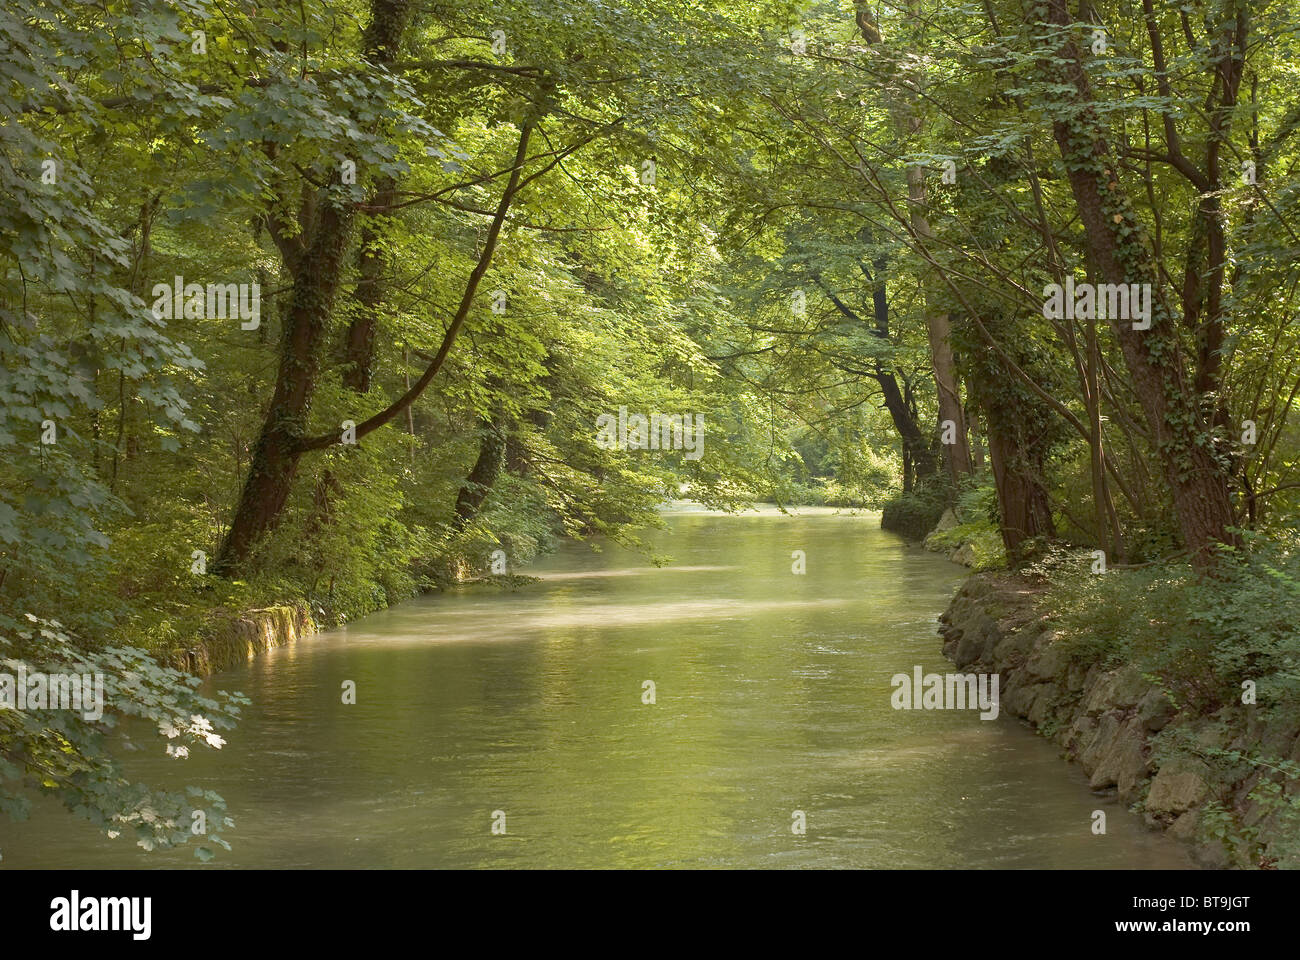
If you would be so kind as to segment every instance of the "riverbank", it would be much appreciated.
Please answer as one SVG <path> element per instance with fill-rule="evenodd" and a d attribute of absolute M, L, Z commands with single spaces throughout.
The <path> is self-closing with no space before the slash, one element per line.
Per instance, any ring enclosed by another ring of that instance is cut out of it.
<path fill-rule="evenodd" d="M 206 676 L 233 667 L 269 650 L 309 638 L 320 631 L 306 602 L 302 601 L 296 604 L 285 604 L 239 612 L 228 610 L 215 611 L 214 622 L 188 646 L 172 652 L 168 659 L 170 666 L 198 676 Z"/>
<path fill-rule="evenodd" d="M 990 485 L 968 485 L 953 502 L 943 490 L 931 487 L 898 495 L 887 503 L 881 513 L 881 528 L 902 536 L 977 572 L 1004 568 L 1006 564 L 1004 545 L 996 523 L 991 521 L 996 494 Z"/>
<path fill-rule="evenodd" d="M 1165 689 L 1131 663 L 1107 669 L 1078 657 L 1042 611 L 1047 585 L 1021 575 L 1003 572 L 974 574 L 965 581 L 940 619 L 944 654 L 961 669 L 1000 674 L 1002 710 L 1028 722 L 1040 734 L 1056 742 L 1070 761 L 1077 762 L 1090 777 L 1090 787 L 1140 811 L 1148 824 L 1189 843 L 1195 862 L 1211 868 L 1284 866 L 1297 829 L 1292 799 L 1300 789 L 1290 764 L 1300 764 L 1300 725 L 1264 721 L 1252 705 L 1231 704 L 1207 716 L 1177 706 Z M 1269 766 L 1256 758 L 1286 758 Z"/>
<path fill-rule="evenodd" d="M 508 587 L 521 579 L 512 575 L 486 575 L 466 557 L 441 557 L 437 563 L 428 565 L 423 589 L 412 588 L 393 594 L 380 590 L 373 591 L 362 605 L 343 608 L 331 603 L 329 597 L 314 597 L 299 593 L 262 594 L 261 602 L 242 602 L 227 595 L 219 604 L 198 607 L 189 618 L 195 625 L 186 641 L 149 649 L 151 653 L 170 667 L 202 677 L 235 667 L 269 650 L 306 640 L 327 629 L 355 621 L 421 595 L 437 592 L 449 586 L 488 582 Z"/>

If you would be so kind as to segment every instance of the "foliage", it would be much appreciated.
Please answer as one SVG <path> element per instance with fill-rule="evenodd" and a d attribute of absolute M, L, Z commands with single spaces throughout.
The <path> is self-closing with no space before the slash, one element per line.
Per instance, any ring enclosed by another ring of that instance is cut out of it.
<path fill-rule="evenodd" d="M 30 625 L 0 639 L 0 664 L 12 684 L 21 675 L 99 677 L 103 683 L 100 716 L 83 700 L 84 710 L 59 709 L 54 702 L 16 702 L 0 710 L 0 812 L 22 821 L 31 807 L 25 788 L 56 798 L 71 812 L 96 824 L 109 838 L 127 834 L 144 850 L 182 845 L 196 838 L 229 849 L 222 833 L 235 825 L 218 793 L 190 786 L 183 793 L 154 788 L 127 779 L 116 756 L 140 741 L 160 738 L 168 756 L 183 760 L 192 748 L 220 748 L 225 742 L 216 731 L 232 728 L 246 697 L 221 691 L 215 700 L 197 692 L 198 679 L 161 666 L 140 649 L 123 646 L 92 647 L 69 636 L 57 622 L 29 617 Z M 202 860 L 213 856 L 210 847 L 199 844 L 194 852 Z"/>
<path fill-rule="evenodd" d="M 1068 649 L 1084 663 L 1132 663 L 1158 678 L 1177 706 L 1200 716 L 1240 700 L 1243 681 L 1253 681 L 1261 710 L 1280 710 L 1300 700 L 1300 634 L 1295 627 L 1300 610 L 1300 550 L 1292 539 L 1255 540 L 1250 551 L 1226 551 L 1213 575 L 1200 574 L 1185 563 L 1168 561 L 1092 574 L 1093 555 L 1058 553 L 1035 569 L 1051 581 L 1046 610 L 1060 629 Z"/>
<path fill-rule="evenodd" d="M 906 493 L 899 494 L 884 505 L 882 516 L 882 527 L 899 533 L 913 540 L 922 540 L 938 523 L 948 504 L 948 493 L 941 484 L 926 484 Z"/>

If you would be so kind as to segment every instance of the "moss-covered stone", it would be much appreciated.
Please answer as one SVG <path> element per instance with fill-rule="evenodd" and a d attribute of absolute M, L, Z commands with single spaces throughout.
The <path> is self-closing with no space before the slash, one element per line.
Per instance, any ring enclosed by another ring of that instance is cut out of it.
<path fill-rule="evenodd" d="M 318 629 L 304 603 L 298 606 L 283 605 L 245 611 L 239 614 L 223 616 L 216 620 L 192 646 L 174 652 L 170 660 L 175 667 L 197 675 L 208 675 L 234 666 L 268 650 L 314 635 Z"/>

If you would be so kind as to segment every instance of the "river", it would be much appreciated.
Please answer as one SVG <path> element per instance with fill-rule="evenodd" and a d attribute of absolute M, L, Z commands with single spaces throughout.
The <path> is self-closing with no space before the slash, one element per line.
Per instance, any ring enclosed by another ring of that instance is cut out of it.
<path fill-rule="evenodd" d="M 512 590 L 478 586 L 417 599 L 218 674 L 210 683 L 244 691 L 253 701 L 223 749 L 182 760 L 132 757 L 132 774 L 217 790 L 238 824 L 210 867 L 349 868 L 577 867 L 1177 868 L 1191 865 L 1182 847 L 1112 801 L 1093 795 L 1079 769 L 1062 761 L 1057 748 L 1008 715 L 985 721 L 973 710 L 893 710 L 890 677 L 914 669 L 949 673 L 936 633 L 936 620 L 966 570 L 879 529 L 877 515 L 802 508 L 793 517 L 768 508 L 738 517 L 678 507 L 649 539 L 673 560 L 660 568 L 630 550 L 571 544 L 523 571 L 542 582 Z M 0 868 L 191 866 L 190 850 L 144 853 L 43 802 L 27 824 L 0 818 Z M 343 704 L 341 690 L 347 680 L 356 682 L 357 703 Z M 1106 835 L 1092 833 L 1092 811 L 1107 815 Z M 792 573 L 793 551 L 804 551 L 806 573 Z M 791 832 L 797 810 L 806 821 L 806 834 Z"/>

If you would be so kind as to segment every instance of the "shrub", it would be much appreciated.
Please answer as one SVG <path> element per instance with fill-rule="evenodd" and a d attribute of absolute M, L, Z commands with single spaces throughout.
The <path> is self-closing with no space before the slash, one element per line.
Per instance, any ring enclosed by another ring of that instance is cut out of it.
<path fill-rule="evenodd" d="M 922 540 L 938 523 L 948 503 L 949 490 L 944 484 L 936 482 L 918 485 L 913 491 L 901 494 L 883 504 L 881 527 L 914 540 Z"/>
<path fill-rule="evenodd" d="M 0 637 L 0 666 L 11 678 L 26 673 L 103 676 L 102 696 L 97 709 L 74 710 L 38 708 L 15 700 L 0 711 L 0 812 L 15 820 L 25 820 L 29 810 L 28 789 L 56 797 L 70 811 L 95 824 L 110 838 L 129 833 L 145 851 L 189 842 L 197 813 L 202 815 L 205 842 L 230 849 L 221 832 L 233 826 L 220 795 L 192 786 L 181 792 L 159 790 L 125 778 L 115 754 L 129 748 L 141 730 L 160 738 L 168 755 L 182 760 L 192 748 L 220 748 L 225 742 L 215 731 L 232 727 L 246 697 L 222 691 L 214 701 L 195 692 L 199 679 L 159 665 L 141 649 L 113 646 L 95 649 L 69 636 L 59 623 L 29 616 L 27 628 L 5 616 Z M 197 846 L 195 855 L 205 860 L 213 856 L 209 846 Z"/>

